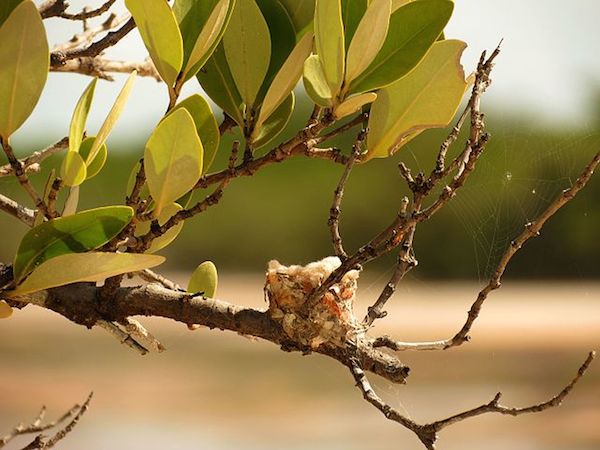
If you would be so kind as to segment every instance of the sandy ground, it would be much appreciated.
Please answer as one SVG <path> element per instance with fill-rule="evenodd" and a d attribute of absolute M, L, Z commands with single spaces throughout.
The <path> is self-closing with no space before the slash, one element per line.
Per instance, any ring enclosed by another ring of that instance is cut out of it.
<path fill-rule="evenodd" d="M 271 344 L 216 331 L 188 331 L 184 326 L 164 320 L 144 321 L 169 349 L 164 354 L 139 357 L 99 330 L 86 331 L 49 312 L 29 308 L 0 323 L 0 433 L 33 416 L 41 404 L 47 404 L 52 418 L 95 391 L 92 409 L 61 449 L 292 449 L 419 449 L 419 444 L 410 433 L 389 422 L 362 400 L 345 369 L 323 357 L 283 353 Z M 488 401 L 498 391 L 505 392 L 505 403 L 516 406 L 543 400 L 557 392 L 569 380 L 589 349 L 600 348 L 600 283 L 539 283 L 509 283 L 491 296 L 472 334 L 472 343 L 447 352 L 406 353 L 403 360 L 413 368 L 408 386 L 394 386 L 380 379 L 373 379 L 375 387 L 391 404 L 422 422 Z M 600 448 L 600 365 L 595 364 L 587 377 L 560 409 L 518 418 L 491 416 L 477 418 L 444 431 L 437 448 L 444 450 L 486 450 L 507 449 L 530 450 L 596 450 Z M 388 308 L 389 316 L 378 324 L 376 330 L 406 340 L 428 340 L 448 337 L 460 326 L 479 286 L 472 284 L 448 284 L 413 282 L 402 287 Z M 219 297 L 250 306 L 263 307 L 261 276 L 222 275 Z M 381 282 L 362 282 L 359 311 L 363 310 L 378 293 Z"/>

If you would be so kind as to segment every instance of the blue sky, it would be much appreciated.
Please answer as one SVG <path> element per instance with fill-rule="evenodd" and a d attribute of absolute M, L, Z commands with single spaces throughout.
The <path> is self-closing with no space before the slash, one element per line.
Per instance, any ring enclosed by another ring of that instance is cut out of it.
<path fill-rule="evenodd" d="M 493 49 L 503 37 L 503 51 L 493 75 L 494 83 L 486 97 L 488 109 L 501 116 L 532 117 L 542 126 L 585 127 L 591 120 L 588 116 L 592 93 L 600 88 L 600 29 L 597 22 L 600 17 L 600 1 L 596 0 L 501 0 L 456 0 L 455 13 L 446 31 L 446 36 L 465 40 L 469 45 L 462 60 L 467 72 L 472 71 L 482 49 Z M 15 143 L 28 141 L 32 135 L 49 143 L 67 134 L 71 111 L 89 79 L 79 75 L 51 73 L 39 106 L 27 123 L 15 136 Z M 113 135 L 114 140 L 136 136 L 141 140 L 145 138 L 164 111 L 167 100 L 162 86 L 150 79 L 138 79 L 129 104 Z M 125 78 L 118 75 L 116 83 L 100 82 L 90 118 L 90 132 L 97 130 Z M 135 31 L 122 42 L 120 48 L 108 53 L 112 58 L 143 60 L 146 53 Z M 48 22 L 49 39 L 54 43 L 67 39 L 76 30 L 72 23 L 54 19 Z M 87 4 L 97 5 L 102 2 L 71 0 L 71 4 L 74 11 Z M 197 83 L 191 81 L 185 90 L 189 93 L 200 91 Z"/>

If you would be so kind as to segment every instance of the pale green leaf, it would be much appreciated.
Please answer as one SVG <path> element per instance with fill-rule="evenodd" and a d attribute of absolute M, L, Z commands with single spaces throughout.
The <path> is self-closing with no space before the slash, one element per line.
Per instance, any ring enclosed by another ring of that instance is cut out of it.
<path fill-rule="evenodd" d="M 122 253 L 89 252 L 91 253 L 84 253 L 65 254 L 54 258 L 38 266 L 25 281 L 14 290 L 4 293 L 12 297 L 23 295 L 42 290 L 78 282 L 98 282 L 120 274 L 135 272 L 156 266 L 164 262 L 165 258 L 157 255 Z"/>
<path fill-rule="evenodd" d="M 194 294 L 202 293 L 203 296 L 207 298 L 213 298 L 216 294 L 218 282 L 218 276 L 217 269 L 213 262 L 209 261 L 205 261 L 199 265 L 193 273 L 188 284 L 187 291 Z"/>
<path fill-rule="evenodd" d="M 96 157 L 101 148 L 105 143 L 109 135 L 121 114 L 130 95 L 137 72 L 133 71 L 129 76 L 114 103 L 98 133 L 94 141 L 86 160 L 86 164 L 89 165 Z"/>
<path fill-rule="evenodd" d="M 87 119 L 94 95 L 97 79 L 98 78 L 94 78 L 83 93 L 78 102 L 74 110 L 71 121 L 69 133 L 69 152 L 78 152 L 82 142 L 83 137 L 86 127 Z"/>
<path fill-rule="evenodd" d="M 76 212 L 78 207 L 80 187 L 76 186 L 70 188 L 68 195 L 65 201 L 62 213 L 62 217 L 73 216 Z"/>
<path fill-rule="evenodd" d="M 295 101 L 295 96 L 292 91 L 289 95 L 262 125 L 259 129 L 255 128 L 252 140 L 253 148 L 257 149 L 266 145 L 269 143 L 284 130 L 290 119 L 294 109 Z"/>
<path fill-rule="evenodd" d="M 219 0 L 209 16 L 200 33 L 190 53 L 183 71 L 185 80 L 189 79 L 197 73 L 207 60 L 216 47 L 216 45 L 223 34 L 227 21 L 234 8 L 230 8 L 230 0 Z"/>
<path fill-rule="evenodd" d="M 106 144 L 103 144 L 98 151 L 95 157 L 91 162 L 87 164 L 87 172 L 86 181 L 96 176 L 101 170 L 106 162 L 107 158 L 107 148 Z M 93 146 L 94 141 L 96 138 L 94 136 L 90 136 L 82 141 L 80 148 L 79 153 L 84 160 L 86 160 Z"/>
<path fill-rule="evenodd" d="M 260 111 L 255 127 L 259 128 L 277 108 L 289 95 L 293 90 L 302 74 L 304 63 L 311 53 L 313 37 L 311 33 L 306 33 L 291 53 L 275 77 L 267 92 Z"/>
<path fill-rule="evenodd" d="M 171 88 L 174 84 L 183 65 L 183 42 L 176 19 L 168 3 L 164 0 L 125 0 L 125 4 L 133 17 L 143 41 L 157 70 L 161 77 Z"/>
<path fill-rule="evenodd" d="M 87 168 L 85 162 L 79 153 L 75 151 L 68 151 L 64 156 L 60 171 L 60 175 L 65 185 L 70 187 L 79 185 L 85 181 L 87 174 Z"/>
<path fill-rule="evenodd" d="M 243 101 L 249 109 L 254 103 L 259 90 L 267 73 L 269 66 L 271 54 L 271 41 L 269 35 L 269 30 L 266 22 L 254 0 L 237 0 L 227 29 L 223 37 L 223 41 L 226 57 L 234 80 Z"/>
<path fill-rule="evenodd" d="M 13 311 L 10 305 L 8 305 L 5 301 L 1 300 L 0 301 L 0 319 L 5 319 L 9 318 L 12 314 Z"/>
<path fill-rule="evenodd" d="M 310 98 L 318 105 L 324 107 L 332 106 L 332 94 L 324 74 L 322 65 L 318 55 L 312 55 L 304 62 L 303 73 L 303 83 L 306 91 Z"/>
<path fill-rule="evenodd" d="M 174 202 L 193 188 L 201 176 L 203 161 L 203 147 L 197 133 L 193 119 L 186 109 L 180 108 L 160 122 L 150 137 L 145 147 L 144 160 L 146 179 L 150 193 L 155 203 L 154 217 L 160 217 L 163 208 L 167 205 Z"/>
<path fill-rule="evenodd" d="M 324 75 L 333 96 L 337 95 L 342 84 L 344 76 L 345 66 L 345 43 L 340 0 L 316 0 L 315 15 L 314 21 L 315 35 L 317 53 L 321 61 Z"/>
<path fill-rule="evenodd" d="M 377 99 L 371 107 L 367 144 L 368 152 L 365 159 L 376 157 L 387 157 L 419 132 L 425 129 L 447 126 L 451 120 L 459 106 L 467 86 L 463 69 L 460 63 L 460 57 L 466 46 L 464 42 L 456 40 L 446 40 L 435 43 L 424 59 L 413 71 L 397 82 L 379 91 Z"/>
<path fill-rule="evenodd" d="M 377 97 L 377 93 L 365 93 L 351 96 L 345 99 L 341 104 L 337 105 L 334 111 L 334 114 L 337 119 L 340 119 L 356 112 L 360 110 L 363 106 L 367 104 L 375 101 Z"/>
<path fill-rule="evenodd" d="M 366 12 L 358 26 L 348 50 L 346 74 L 344 83 L 349 84 L 369 66 L 383 46 L 388 30 L 391 11 L 391 0 L 374 0 L 368 7 Z"/>
<path fill-rule="evenodd" d="M 90 210 L 66 217 L 62 217 L 50 220 L 28 231 L 22 240 L 17 251 L 13 267 L 15 281 L 19 282 L 38 265 L 57 256 L 69 253 L 83 253 L 97 248 L 107 243 L 121 231 L 131 220 L 133 216 L 133 209 L 127 206 L 110 206 Z"/>
<path fill-rule="evenodd" d="M 0 28 L 0 137 L 6 139 L 23 124 L 35 108 L 46 82 L 49 68 L 49 52 L 45 29 L 36 6 L 31 0 L 26 0 L 16 6 Z"/>
<path fill-rule="evenodd" d="M 203 97 L 198 94 L 194 94 L 176 105 L 169 114 L 181 108 L 186 109 L 192 117 L 199 137 L 203 147 L 203 173 L 206 173 L 213 162 L 219 147 L 220 139 L 220 134 L 217 122 L 208 103 Z"/>
<path fill-rule="evenodd" d="M 164 234 L 153 240 L 151 245 L 145 253 L 154 253 L 169 245 L 173 241 L 174 241 L 181 231 L 185 222 L 181 220 L 178 224 L 171 228 Z M 164 225 L 170 218 L 183 209 L 178 203 L 171 203 L 164 207 L 158 218 L 159 225 Z M 151 221 L 146 221 L 138 224 L 136 227 L 135 235 L 139 237 L 148 233 L 151 229 Z"/>
<path fill-rule="evenodd" d="M 401 7 L 391 15 L 387 37 L 381 49 L 371 64 L 350 84 L 350 93 L 360 93 L 375 90 L 386 86 L 396 81 L 408 73 L 418 64 L 442 32 L 451 16 L 454 5 L 451 0 L 421 0 L 411 2 Z"/>
<path fill-rule="evenodd" d="M 215 50 L 212 56 L 205 64 L 202 71 L 198 72 L 197 77 L 203 89 L 212 100 L 240 126 L 244 126 L 244 121 L 242 112 L 243 108 L 243 101 L 235 83 L 226 59 L 222 43 Z"/>

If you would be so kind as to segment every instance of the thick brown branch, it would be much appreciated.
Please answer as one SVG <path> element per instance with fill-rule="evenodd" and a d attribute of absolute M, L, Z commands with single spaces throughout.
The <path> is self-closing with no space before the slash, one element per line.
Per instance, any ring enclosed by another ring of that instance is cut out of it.
<path fill-rule="evenodd" d="M 340 347 L 332 345 L 321 345 L 315 350 L 300 346 L 289 338 L 279 323 L 273 320 L 268 312 L 242 307 L 219 300 L 195 297 L 191 294 L 167 289 L 162 286 L 155 284 L 138 287 L 119 287 L 111 297 L 99 299 L 99 288 L 90 284 L 81 283 L 39 292 L 16 298 L 10 300 L 25 303 L 31 303 L 54 311 L 74 322 L 91 328 L 100 321 L 122 322 L 131 316 L 155 316 L 169 318 L 187 325 L 199 324 L 207 327 L 233 331 L 245 335 L 261 338 L 279 345 L 286 351 L 297 351 L 322 353 L 348 366 L 350 358 L 357 358 L 362 367 L 393 382 L 403 383 L 410 369 L 393 356 L 375 349 L 365 343 Z"/>

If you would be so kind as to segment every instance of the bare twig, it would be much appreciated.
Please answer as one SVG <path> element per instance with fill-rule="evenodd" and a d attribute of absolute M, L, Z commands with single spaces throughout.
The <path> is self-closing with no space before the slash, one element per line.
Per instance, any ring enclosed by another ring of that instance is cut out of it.
<path fill-rule="evenodd" d="M 335 253 L 342 261 L 347 258 L 347 254 L 344 249 L 342 240 L 339 229 L 339 218 L 341 211 L 340 207 L 344 193 L 344 189 L 354 164 L 361 152 L 361 147 L 365 137 L 366 137 L 366 130 L 363 130 L 359 135 L 353 147 L 353 151 L 346 165 L 345 169 L 335 190 L 332 204 L 328 221 L 333 246 Z"/>
<path fill-rule="evenodd" d="M 63 11 L 62 13 L 55 15 L 61 18 L 71 20 L 77 21 L 81 21 L 102 15 L 109 10 L 116 0 L 107 0 L 106 2 L 96 9 L 88 11 L 84 10 L 80 12 L 75 14 L 71 14 Z M 43 18 L 53 17 L 51 16 L 44 16 L 43 14 Z M 61 3 L 61 0 L 56 1 Z"/>
<path fill-rule="evenodd" d="M 117 339 L 120 343 L 126 345 L 135 351 L 142 355 L 146 355 L 148 353 L 148 349 L 141 344 L 129 333 L 123 330 L 116 324 L 112 322 L 104 320 L 98 320 L 95 324 L 106 331 L 111 335 Z"/>
<path fill-rule="evenodd" d="M 494 413 L 516 416 L 529 413 L 540 412 L 553 407 L 559 406 L 586 372 L 595 356 L 595 352 L 590 352 L 586 359 L 580 367 L 576 375 L 568 385 L 557 395 L 547 401 L 523 408 L 513 408 L 504 406 L 500 404 L 501 393 L 499 393 L 488 403 L 472 409 L 432 423 L 421 425 L 406 417 L 386 403 L 377 395 L 358 361 L 351 359 L 349 367 L 357 385 L 366 400 L 384 414 L 386 418 L 402 425 L 415 433 L 428 450 L 434 450 L 438 437 L 437 433 L 448 426 L 463 420 L 483 414 Z"/>
<path fill-rule="evenodd" d="M 178 284 L 159 274 L 149 269 L 145 269 L 142 271 L 134 273 L 142 279 L 148 282 L 154 283 L 158 283 L 168 289 L 176 291 L 187 292 L 178 285 Z"/>
<path fill-rule="evenodd" d="M 162 81 L 153 63 L 149 60 L 143 62 L 123 61 L 109 60 L 98 57 L 82 57 L 74 59 L 67 60 L 64 65 L 54 66 L 50 70 L 54 72 L 66 72 L 77 73 L 94 77 L 95 76 L 108 81 L 114 81 L 112 74 L 119 73 L 128 74 L 136 70 L 138 76 L 152 78 L 158 81 Z"/>
<path fill-rule="evenodd" d="M 47 158 L 67 148 L 68 146 L 68 137 L 65 137 L 53 145 L 42 150 L 37 151 L 20 161 L 20 162 L 25 172 L 33 171 L 35 172 L 39 171 L 39 164 Z M 0 177 L 14 175 L 13 167 L 9 164 L 0 167 Z M 32 167 L 36 167 L 33 170 Z"/>
<path fill-rule="evenodd" d="M 34 419 L 30 425 L 19 424 L 8 434 L 0 439 L 0 449 L 7 444 L 13 439 L 23 435 L 41 433 L 54 428 L 66 421 L 72 419 L 64 428 L 60 430 L 48 441 L 44 441 L 43 435 L 38 435 L 32 443 L 24 448 L 37 449 L 45 449 L 53 447 L 59 441 L 65 437 L 74 427 L 87 409 L 91 400 L 93 393 L 91 393 L 83 405 L 76 405 L 73 407 L 62 416 L 56 420 L 45 424 L 43 422 L 46 412 L 46 406 L 42 407 L 38 416 Z"/>
<path fill-rule="evenodd" d="M 64 52 L 75 49 L 81 45 L 89 43 L 99 35 L 121 25 L 131 17 L 127 15 L 118 18 L 115 14 L 111 14 L 104 22 L 99 25 L 92 28 L 87 28 L 82 32 L 73 35 L 68 41 L 55 45 L 52 51 L 57 53 L 60 52 Z"/>
<path fill-rule="evenodd" d="M 0 143 L 13 169 L 14 174 L 24 189 L 29 195 L 40 212 L 46 217 L 50 218 L 46 204 L 37 192 L 30 182 L 23 168 L 23 164 L 15 156 L 12 148 L 6 140 L 0 138 Z"/>
<path fill-rule="evenodd" d="M 25 207 L 21 205 L 17 202 L 1 194 L 0 195 L 0 210 L 1 210 L 11 215 L 27 225 L 27 226 L 32 227 L 35 221 L 35 215 L 36 211 Z"/>

